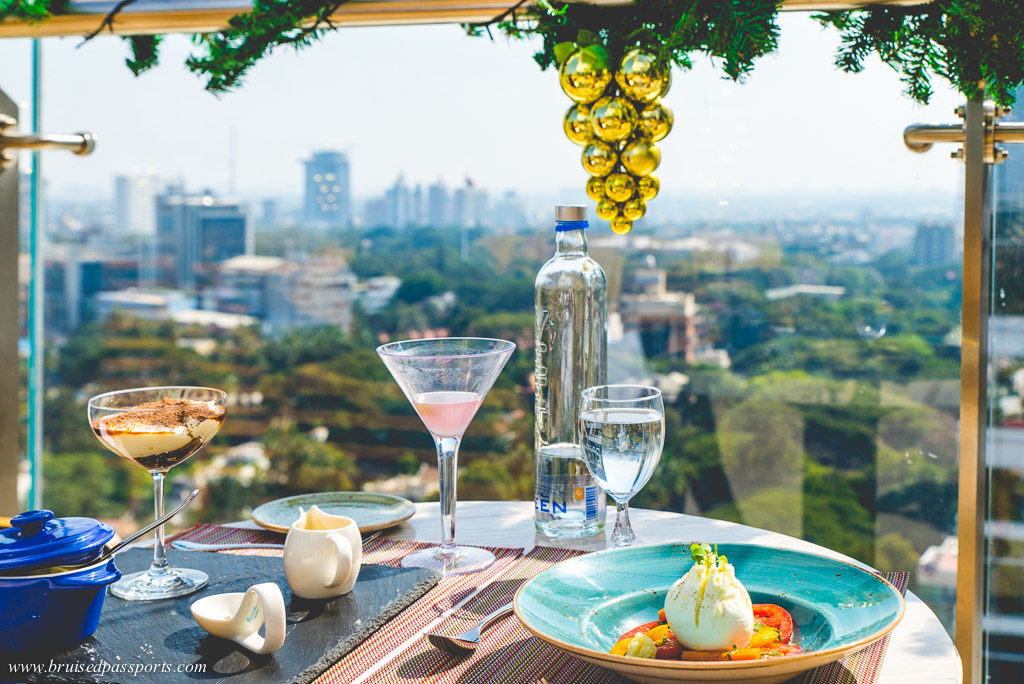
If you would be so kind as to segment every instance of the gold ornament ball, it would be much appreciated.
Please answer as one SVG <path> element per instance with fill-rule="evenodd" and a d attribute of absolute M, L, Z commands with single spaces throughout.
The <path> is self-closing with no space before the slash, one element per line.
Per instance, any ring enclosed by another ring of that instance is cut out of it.
<path fill-rule="evenodd" d="M 664 83 L 659 93 L 659 97 L 664 97 L 669 91 L 671 87 L 672 82 L 671 69 L 666 69 L 664 75 Z"/>
<path fill-rule="evenodd" d="M 621 152 L 621 161 L 623 166 L 631 175 L 640 177 L 649 175 L 656 169 L 660 162 L 660 149 L 650 140 L 641 138 L 628 142 Z"/>
<path fill-rule="evenodd" d="M 606 176 L 614 170 L 618 162 L 618 153 L 612 146 L 607 143 L 597 140 L 593 140 L 586 145 L 581 158 L 584 169 L 592 176 Z"/>
<path fill-rule="evenodd" d="M 649 201 L 657 195 L 660 188 L 660 183 L 657 177 L 653 175 L 649 175 L 637 179 L 636 182 L 637 191 L 641 199 L 645 201 Z"/>
<path fill-rule="evenodd" d="M 610 142 L 614 142 L 624 140 L 632 134 L 637 122 L 637 113 L 632 104 L 624 98 L 618 97 L 603 97 L 592 104 L 590 120 L 594 133 L 598 138 Z"/>
<path fill-rule="evenodd" d="M 616 203 L 608 199 L 603 199 L 597 202 L 596 213 L 599 218 L 611 221 L 618 217 L 619 213 Z"/>
<path fill-rule="evenodd" d="M 673 124 L 673 115 L 670 109 L 659 100 L 645 107 L 639 114 L 638 123 L 639 129 L 645 137 L 650 138 L 652 142 L 661 141 L 670 131 Z"/>
<path fill-rule="evenodd" d="M 618 234 L 625 234 L 631 231 L 632 225 L 632 221 L 622 216 L 617 216 L 611 220 L 611 227 L 614 232 Z"/>
<path fill-rule="evenodd" d="M 621 213 L 623 217 L 631 221 L 639 220 L 645 213 L 646 209 L 644 201 L 640 199 L 633 199 L 624 203 L 621 210 Z"/>
<path fill-rule="evenodd" d="M 615 79 L 624 93 L 631 99 L 644 103 L 651 102 L 659 96 L 667 81 L 666 70 L 658 67 L 656 56 L 642 52 L 640 49 L 634 49 L 624 56 L 619 70 L 615 75 Z"/>
<path fill-rule="evenodd" d="M 576 51 L 562 65 L 559 72 L 559 81 L 565 93 L 575 102 L 588 103 L 598 99 L 603 94 L 613 77 L 610 71 L 606 68 L 597 66 L 580 51 Z"/>
<path fill-rule="evenodd" d="M 605 180 L 603 177 L 593 176 L 586 182 L 586 192 L 589 198 L 596 201 L 599 201 L 606 198 L 605 189 Z"/>
<path fill-rule="evenodd" d="M 590 119 L 590 106 L 578 103 L 572 106 L 567 112 L 564 118 L 563 124 L 563 128 L 566 135 L 571 141 L 579 145 L 585 145 L 593 136 Z"/>
<path fill-rule="evenodd" d="M 636 189 L 636 184 L 632 176 L 625 173 L 615 173 L 608 176 L 604 183 L 604 194 L 610 199 L 616 202 L 624 202 L 632 198 Z"/>

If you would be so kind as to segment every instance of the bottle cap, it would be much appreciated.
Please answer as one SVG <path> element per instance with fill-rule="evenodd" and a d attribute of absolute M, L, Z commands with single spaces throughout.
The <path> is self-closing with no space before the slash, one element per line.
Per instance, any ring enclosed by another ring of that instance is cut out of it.
<path fill-rule="evenodd" d="M 574 222 L 587 220 L 586 213 L 586 206 L 582 205 L 557 205 L 555 209 L 555 220 L 559 222 L 568 221 Z"/>

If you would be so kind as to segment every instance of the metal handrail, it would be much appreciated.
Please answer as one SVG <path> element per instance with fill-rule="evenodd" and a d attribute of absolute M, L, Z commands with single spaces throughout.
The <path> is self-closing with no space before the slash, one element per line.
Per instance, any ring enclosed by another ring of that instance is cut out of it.
<path fill-rule="evenodd" d="M 8 148 L 21 149 L 66 149 L 77 155 L 89 155 L 95 148 L 95 137 L 89 133 L 79 133 L 71 135 L 5 135 L 0 132 L 0 152 Z"/>
<path fill-rule="evenodd" d="M 956 124 L 935 125 L 921 124 L 914 124 L 905 128 L 903 135 L 905 145 L 911 150 L 917 152 L 924 152 L 929 150 L 934 143 L 962 143 L 964 139 L 964 125 Z"/>

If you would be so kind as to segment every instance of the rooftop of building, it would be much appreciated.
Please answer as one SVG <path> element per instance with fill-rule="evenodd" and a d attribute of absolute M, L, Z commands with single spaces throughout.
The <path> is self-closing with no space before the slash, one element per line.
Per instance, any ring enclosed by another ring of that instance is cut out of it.
<path fill-rule="evenodd" d="M 288 263 L 285 259 L 278 257 L 255 255 L 241 255 L 225 260 L 220 266 L 221 273 L 266 273 L 276 271 L 283 267 Z"/>

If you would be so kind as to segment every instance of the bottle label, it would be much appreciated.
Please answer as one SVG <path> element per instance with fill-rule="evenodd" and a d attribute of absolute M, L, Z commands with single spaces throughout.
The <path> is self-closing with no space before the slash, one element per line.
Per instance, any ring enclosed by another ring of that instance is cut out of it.
<path fill-rule="evenodd" d="M 598 494 L 599 488 L 595 485 L 584 488 L 585 509 L 586 511 L 585 515 L 587 520 L 596 519 L 598 515 Z"/>
<path fill-rule="evenodd" d="M 583 487 L 574 487 L 569 491 L 559 488 L 538 486 L 535 495 L 535 511 L 557 518 L 568 514 L 570 510 L 582 510 L 585 521 L 597 520 L 598 514 L 599 488 L 595 485 L 588 485 Z"/>

